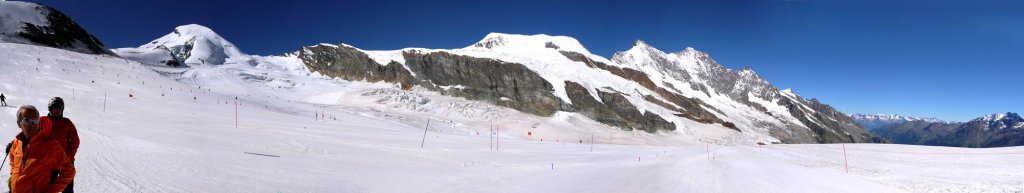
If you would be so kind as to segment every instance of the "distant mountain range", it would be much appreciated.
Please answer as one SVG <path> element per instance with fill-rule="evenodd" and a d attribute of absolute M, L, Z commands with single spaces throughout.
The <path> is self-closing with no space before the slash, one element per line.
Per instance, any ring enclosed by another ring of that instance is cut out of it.
<path fill-rule="evenodd" d="M 940 120 L 936 118 L 932 117 L 922 117 L 906 116 L 895 114 L 862 114 L 857 113 L 849 115 L 853 121 L 869 131 L 888 125 L 892 124 L 896 124 L 915 121 L 920 121 L 928 123 L 952 123 L 952 122 Z"/>
<path fill-rule="evenodd" d="M 897 121 L 891 124 L 881 126 L 871 131 L 895 143 L 904 144 L 929 145 L 963 147 L 996 147 L 1024 145 L 1024 120 L 1017 113 L 1007 112 L 988 115 L 965 122 L 955 122 L 933 121 L 921 119 L 906 121 Z"/>

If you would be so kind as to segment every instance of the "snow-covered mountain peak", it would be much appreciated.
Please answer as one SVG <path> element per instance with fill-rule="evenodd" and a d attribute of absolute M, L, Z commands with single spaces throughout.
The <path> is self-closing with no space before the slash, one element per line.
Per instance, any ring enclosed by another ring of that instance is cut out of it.
<path fill-rule="evenodd" d="M 189 24 L 176 27 L 172 32 L 137 48 L 123 48 L 114 50 L 117 54 L 130 58 L 151 58 L 154 56 L 163 56 L 169 54 L 179 63 L 183 63 L 187 65 L 216 65 L 223 64 L 231 60 L 231 58 L 240 59 L 247 59 L 249 56 L 242 52 L 233 44 L 209 28 L 196 24 Z M 164 58 L 160 58 L 160 62 L 147 62 L 150 63 L 166 63 Z M 138 61 L 147 61 L 143 59 Z"/>
<path fill-rule="evenodd" d="M 756 77 L 758 76 L 756 72 L 751 68 L 748 66 L 744 66 L 739 72 L 739 74 L 745 77 L 751 76 Z"/>
<path fill-rule="evenodd" d="M 634 47 L 653 47 L 649 45 L 649 44 L 642 40 L 637 39 L 637 40 L 634 41 L 633 46 Z"/>
<path fill-rule="evenodd" d="M 1015 129 L 1024 128 L 1024 118 L 1021 118 L 1017 113 L 1009 112 L 1004 113 L 995 113 L 974 119 L 968 122 L 968 124 L 973 124 L 982 126 L 984 130 L 995 129 L 1000 129 L 1013 128 Z"/>
<path fill-rule="evenodd" d="M 665 54 L 666 53 L 662 51 L 641 40 L 636 40 L 634 43 L 632 48 L 624 52 L 626 53 L 639 54 L 655 56 L 661 56 Z"/>
<path fill-rule="evenodd" d="M 629 50 L 618 52 L 613 55 L 612 60 L 620 64 L 622 64 L 632 68 L 640 69 L 642 70 L 645 66 L 654 67 L 654 69 L 664 69 L 664 66 L 669 65 L 664 59 L 666 57 L 666 53 L 641 40 L 635 40 L 633 46 Z"/>
<path fill-rule="evenodd" d="M 985 117 L 978 118 L 975 120 L 979 120 L 987 122 L 999 121 L 1005 119 L 1021 119 L 1019 115 L 1015 113 L 1009 112 L 1004 113 L 995 113 L 988 115 L 983 116 Z"/>
<path fill-rule="evenodd" d="M 534 49 L 551 49 L 569 51 L 590 55 L 590 53 L 579 41 L 574 38 L 566 36 L 552 36 L 544 34 L 530 35 L 509 34 L 493 32 L 486 35 L 483 39 L 467 48 L 484 48 L 501 51 L 529 50 Z"/>
<path fill-rule="evenodd" d="M 792 88 L 787 88 L 782 90 L 781 89 L 780 94 L 783 94 L 791 97 L 796 96 L 796 95 L 793 90 Z"/>
<path fill-rule="evenodd" d="M 179 26 L 174 29 L 173 33 L 178 34 L 184 36 L 201 36 L 206 37 L 212 39 L 223 39 L 218 34 L 211 29 L 207 27 L 201 25 L 195 24 L 187 24 L 185 25 Z"/>
<path fill-rule="evenodd" d="M 176 27 L 172 32 L 147 44 L 142 45 L 138 48 L 154 48 L 160 46 L 174 46 L 190 44 L 201 38 L 214 45 L 221 46 L 233 47 L 235 46 L 209 28 L 198 24 L 189 24 Z"/>

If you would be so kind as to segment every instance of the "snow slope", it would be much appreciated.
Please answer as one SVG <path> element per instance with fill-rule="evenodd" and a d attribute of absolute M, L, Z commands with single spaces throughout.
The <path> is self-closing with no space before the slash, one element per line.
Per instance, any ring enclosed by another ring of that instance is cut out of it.
<path fill-rule="evenodd" d="M 140 63 L 103 55 L 89 55 L 50 48 L 0 42 L 0 71 L 11 74 L 0 78 L 0 89 L 12 105 L 32 104 L 41 107 L 50 96 L 62 96 L 67 102 L 66 115 L 76 123 L 83 142 L 77 158 L 76 189 L 87 192 L 1019 192 L 1024 181 L 1024 147 L 982 149 L 866 144 L 846 145 L 850 174 L 843 171 L 843 151 L 840 145 L 772 145 L 761 148 L 749 146 L 726 146 L 679 143 L 671 146 L 619 145 L 687 141 L 664 136 L 608 129 L 584 134 L 565 125 L 600 125 L 570 113 L 560 113 L 550 118 L 519 114 L 511 110 L 418 91 L 402 91 L 389 84 L 372 84 L 325 79 L 314 74 L 284 74 L 288 81 L 239 81 L 215 77 L 250 73 L 246 68 L 296 72 L 297 66 L 282 66 L 235 64 L 236 70 L 209 68 L 194 72 L 204 86 L 200 88 L 166 77 Z M 0 137 L 11 139 L 18 131 L 14 123 L 16 108 L 3 106 L 0 121 Z M 496 146 L 488 135 L 490 121 L 471 123 L 465 115 L 491 118 L 501 131 Z M 255 91 L 272 84 L 284 85 L 272 95 Z M 7 177 L 7 166 L 0 170 L 0 178 Z M 314 114 L 327 114 L 316 120 Z M 534 136 L 523 135 L 528 129 Z M 304 86 L 287 87 L 288 83 Z M 237 95 L 240 105 L 233 104 Z"/>

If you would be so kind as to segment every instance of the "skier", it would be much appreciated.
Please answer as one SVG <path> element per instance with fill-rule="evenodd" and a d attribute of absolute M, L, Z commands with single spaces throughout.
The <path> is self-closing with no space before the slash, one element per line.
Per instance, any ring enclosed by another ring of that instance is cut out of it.
<path fill-rule="evenodd" d="M 71 120 L 63 116 L 64 109 L 65 105 L 61 97 L 53 97 L 50 101 L 48 105 L 49 114 L 40 118 L 41 119 L 39 125 L 41 130 L 51 136 L 61 146 L 73 165 L 75 160 L 75 156 L 80 143 L 79 137 L 75 126 Z M 69 193 L 73 193 L 73 179 L 62 192 Z"/>
<path fill-rule="evenodd" d="M 30 105 L 21 106 L 16 115 L 17 124 L 21 131 L 7 147 L 7 151 L 10 161 L 11 175 L 9 181 L 10 192 L 16 193 L 35 192 L 61 192 L 74 178 L 76 172 L 71 160 L 64 151 L 60 144 L 48 134 L 41 131 L 39 113 L 35 107 Z"/>
<path fill-rule="evenodd" d="M 0 94 L 0 106 L 7 106 L 7 104 L 5 100 L 6 97 L 1 93 Z"/>

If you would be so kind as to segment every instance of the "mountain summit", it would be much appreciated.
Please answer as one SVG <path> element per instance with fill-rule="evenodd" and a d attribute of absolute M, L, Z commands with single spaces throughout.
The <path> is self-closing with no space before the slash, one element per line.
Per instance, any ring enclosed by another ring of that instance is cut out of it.
<path fill-rule="evenodd" d="M 242 52 L 230 42 L 212 30 L 204 26 L 196 24 L 189 24 L 176 27 L 171 33 L 135 48 L 124 48 L 114 49 L 113 51 L 126 58 L 132 59 L 146 64 L 155 65 L 181 66 L 182 65 L 214 65 L 227 63 L 233 59 L 247 59 L 250 57 Z"/>

